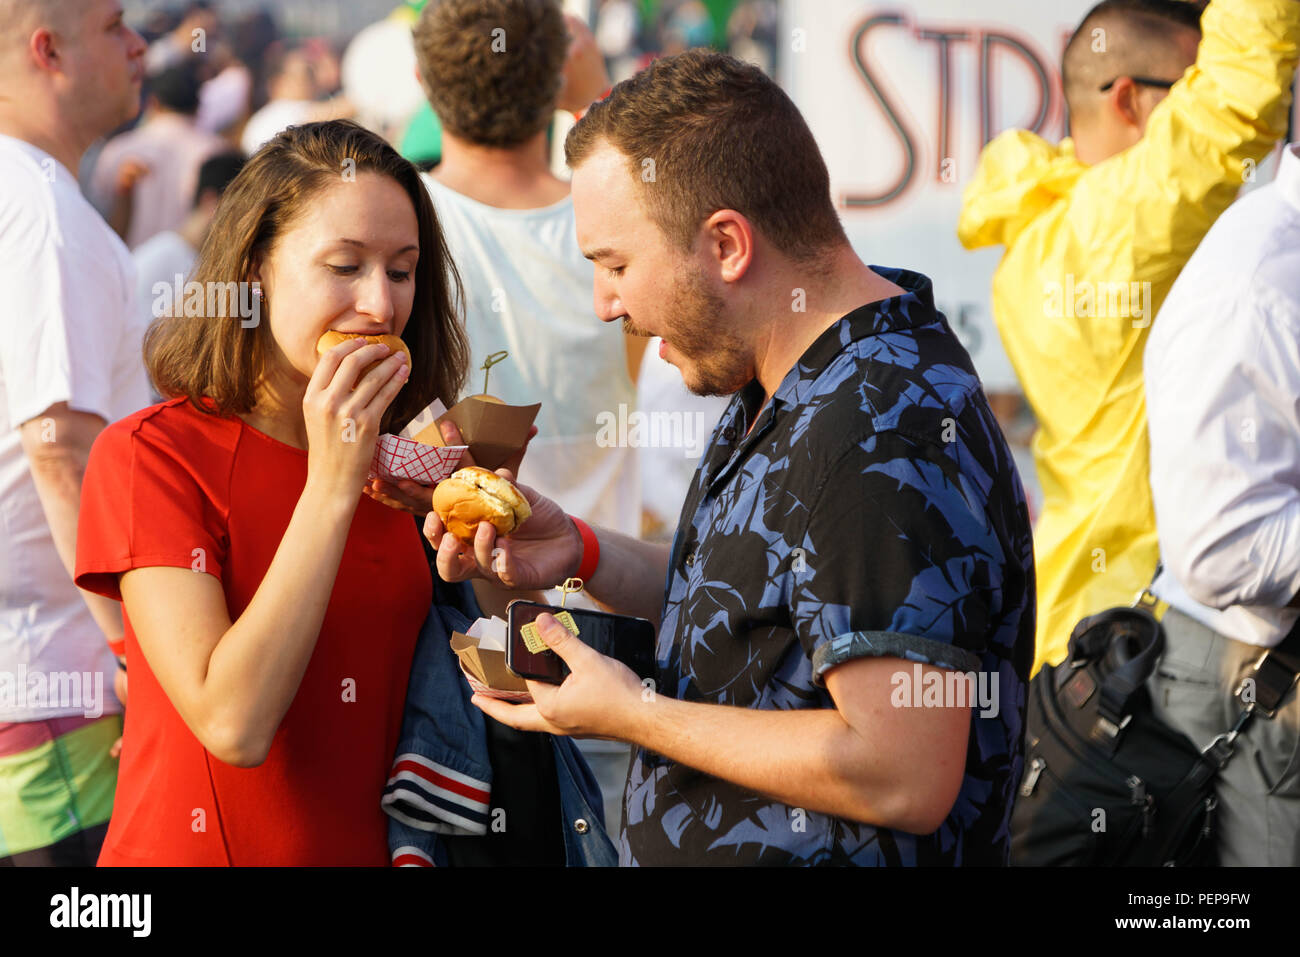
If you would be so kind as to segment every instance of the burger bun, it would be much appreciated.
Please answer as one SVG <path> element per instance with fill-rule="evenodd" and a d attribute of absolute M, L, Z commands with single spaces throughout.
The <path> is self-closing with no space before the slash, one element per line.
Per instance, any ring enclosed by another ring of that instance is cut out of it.
<path fill-rule="evenodd" d="M 331 329 L 319 338 L 316 348 L 319 356 L 323 356 L 328 351 L 341 343 L 354 339 L 363 339 L 369 344 L 382 344 L 388 346 L 393 353 L 402 353 L 406 354 L 408 369 L 411 365 L 411 354 L 405 343 L 400 337 L 392 335 L 371 335 L 339 332 Z M 363 370 L 358 378 L 362 378 L 390 356 L 369 365 Z"/>
<path fill-rule="evenodd" d="M 466 544 L 473 543 L 479 522 L 490 522 L 500 536 L 512 534 L 531 514 L 531 509 L 524 497 L 510 481 L 484 468 L 472 466 L 457 471 L 436 486 L 433 493 L 432 506 L 448 532 Z"/>

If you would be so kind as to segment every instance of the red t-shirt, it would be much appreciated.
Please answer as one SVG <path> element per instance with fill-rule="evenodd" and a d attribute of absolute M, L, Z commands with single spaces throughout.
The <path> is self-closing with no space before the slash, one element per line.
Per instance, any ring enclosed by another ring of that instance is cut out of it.
<path fill-rule="evenodd" d="M 126 616 L 125 641 L 130 696 L 114 809 L 100 865 L 387 865 L 389 860 L 381 796 L 397 745 L 414 646 L 432 600 L 432 582 L 416 525 L 410 515 L 387 508 L 361 494 L 316 646 L 302 681 L 262 766 L 242 770 L 212 757 L 185 724 L 153 675 Z M 307 478 L 307 453 L 273 439 L 241 421 L 199 412 L 182 398 L 140 411 L 106 428 L 93 445 L 83 485 L 77 547 L 76 584 L 120 602 L 119 574 L 137 567 L 170 566 L 202 570 L 221 581 L 232 622 L 238 619 L 256 592 L 280 544 Z"/>

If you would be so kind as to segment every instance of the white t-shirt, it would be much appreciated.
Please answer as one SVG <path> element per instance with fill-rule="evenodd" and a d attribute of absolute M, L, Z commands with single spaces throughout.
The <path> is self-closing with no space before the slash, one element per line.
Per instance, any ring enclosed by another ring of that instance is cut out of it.
<path fill-rule="evenodd" d="M 482 392 L 482 365 L 487 355 L 506 349 L 510 357 L 491 368 L 487 391 L 510 404 L 543 403 L 536 422 L 539 429 L 522 462 L 520 480 L 587 521 L 637 537 L 640 531 L 641 498 L 636 449 L 618 445 L 616 429 L 600 428 L 610 418 L 635 409 L 636 395 L 627 367 L 625 338 L 619 325 L 602 323 L 592 309 L 593 267 L 578 248 L 572 200 L 533 210 L 498 209 L 473 201 L 425 176 L 439 219 L 464 287 L 466 324 L 473 350 L 467 394 Z"/>
<path fill-rule="evenodd" d="M 60 402 L 112 422 L 149 404 L 150 395 L 141 352 L 143 325 L 133 306 L 135 271 L 128 250 L 79 191 L 76 177 L 42 149 L 0 134 L 0 286 L 8 300 L 0 314 L 0 724 L 87 713 L 93 706 L 82 700 L 59 706 L 57 701 L 32 702 L 34 674 L 41 674 L 48 690 L 61 674 L 102 672 L 102 712 L 121 711 L 111 685 L 116 666 L 105 639 L 60 560 L 21 445 L 19 426 Z M 25 675 L 28 701 L 15 689 Z"/>

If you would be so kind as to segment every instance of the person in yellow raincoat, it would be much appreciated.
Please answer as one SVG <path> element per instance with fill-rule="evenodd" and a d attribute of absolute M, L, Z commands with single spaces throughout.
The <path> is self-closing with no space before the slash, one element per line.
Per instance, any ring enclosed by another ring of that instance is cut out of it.
<path fill-rule="evenodd" d="M 1196 30 L 1199 5 L 1175 0 L 1108 0 L 1091 10 L 1067 45 L 1062 71 L 1073 136 L 1055 146 L 1026 131 L 1007 131 L 987 145 L 965 195 L 957 234 L 967 249 L 1000 244 L 1007 248 L 993 279 L 992 309 L 1003 343 L 1040 426 L 1032 447 L 1045 500 L 1035 534 L 1038 587 L 1038 624 L 1034 669 L 1063 660 L 1073 626 L 1084 616 L 1130 602 L 1151 579 L 1158 560 L 1157 530 L 1150 489 L 1142 358 L 1153 316 L 1196 246 L 1286 130 L 1290 92 L 1300 51 L 1299 0 L 1210 0 Z"/>

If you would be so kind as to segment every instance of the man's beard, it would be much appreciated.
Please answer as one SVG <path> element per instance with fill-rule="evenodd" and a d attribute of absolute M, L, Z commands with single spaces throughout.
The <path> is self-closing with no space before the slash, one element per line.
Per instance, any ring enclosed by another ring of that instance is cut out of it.
<path fill-rule="evenodd" d="M 644 338 L 651 338 L 654 334 L 641 329 L 633 324 L 631 320 L 625 317 L 622 324 L 623 332 L 628 336 Z"/>
<path fill-rule="evenodd" d="M 742 340 L 726 326 L 725 300 L 710 290 L 699 273 L 692 271 L 688 280 L 676 284 L 665 311 L 670 317 L 670 334 L 665 337 L 670 346 L 691 362 L 682 372 L 684 383 L 692 393 L 702 396 L 721 396 L 733 394 L 755 377 L 752 356 Z"/>

